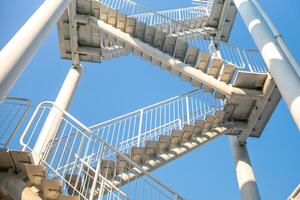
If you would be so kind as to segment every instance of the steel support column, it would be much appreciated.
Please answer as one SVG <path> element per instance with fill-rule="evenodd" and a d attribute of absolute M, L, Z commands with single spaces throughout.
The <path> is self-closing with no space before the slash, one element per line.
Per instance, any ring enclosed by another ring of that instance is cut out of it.
<path fill-rule="evenodd" d="M 51 149 L 48 148 L 55 137 L 61 123 L 62 113 L 57 109 L 53 107 L 49 113 L 41 131 L 33 149 L 33 157 L 36 164 L 40 161 L 40 157 L 42 154 L 45 159 Z M 55 101 L 55 105 L 63 110 L 67 110 L 70 104 L 78 84 L 81 76 L 83 72 L 83 67 L 80 65 L 74 66 L 70 69 L 66 78 L 63 84 Z"/>
<path fill-rule="evenodd" d="M 0 73 L 0 101 L 4 100 L 7 94 L 22 73 L 44 39 L 50 31 L 52 26 L 57 22 L 59 18 L 67 8 L 69 3 L 72 0 L 45 0 L 42 4 L 28 20 L 21 28 L 5 46 L 0 52 L 0 64 L 1 68 Z"/>
<path fill-rule="evenodd" d="M 275 39 L 273 35 L 259 16 L 251 0 L 233 0 L 246 25 L 268 68 L 282 96 L 285 101 L 294 120 L 299 130 L 300 130 L 300 79 L 277 44 Z"/>
<path fill-rule="evenodd" d="M 234 160 L 234 164 L 235 166 L 237 179 L 239 187 L 241 194 L 241 199 L 244 200 L 260 200 L 260 197 L 259 192 L 257 187 L 254 173 L 252 168 L 247 149 L 245 145 L 240 145 L 239 141 L 238 141 L 237 137 L 233 136 L 229 136 L 230 144 Z"/>
<path fill-rule="evenodd" d="M 300 66 L 295 58 L 289 49 L 286 43 L 285 42 L 283 37 L 278 30 L 271 20 L 270 18 L 259 3 L 258 0 L 252 0 L 253 3 L 270 28 L 271 32 L 272 30 L 273 35 L 277 41 L 283 52 L 286 56 L 294 69 L 297 73 L 300 78 Z"/>

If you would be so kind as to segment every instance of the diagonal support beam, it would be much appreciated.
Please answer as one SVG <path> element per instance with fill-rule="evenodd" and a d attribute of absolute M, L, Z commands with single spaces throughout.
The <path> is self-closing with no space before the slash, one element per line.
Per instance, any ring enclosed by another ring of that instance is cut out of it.
<path fill-rule="evenodd" d="M 257 100 L 263 98 L 262 92 L 257 90 L 248 89 L 244 89 L 233 87 L 212 77 L 201 71 L 194 68 L 189 65 L 182 62 L 168 55 L 163 53 L 157 49 L 143 42 L 138 39 L 134 38 L 128 34 L 123 32 L 120 30 L 94 17 L 83 15 L 77 15 L 76 19 L 78 22 L 91 24 L 94 27 L 107 33 L 130 46 L 158 60 L 164 64 L 171 67 L 185 75 L 194 79 L 218 91 L 227 96 L 234 96 L 238 98 L 244 98 Z"/>

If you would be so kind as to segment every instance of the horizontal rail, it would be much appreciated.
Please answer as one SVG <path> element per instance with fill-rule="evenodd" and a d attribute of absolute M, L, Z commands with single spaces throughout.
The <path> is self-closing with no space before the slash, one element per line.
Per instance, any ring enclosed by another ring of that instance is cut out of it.
<path fill-rule="evenodd" d="M 116 157 L 121 157 L 129 163 L 131 167 L 127 171 L 128 177 L 135 173 L 135 178 L 132 182 L 138 182 L 145 187 L 143 191 L 150 191 L 165 198 L 161 199 L 178 199 L 179 195 L 175 192 L 163 184 L 120 152 L 111 146 L 100 137 L 92 133 L 90 129 L 84 125 L 78 120 L 64 110 L 58 107 L 52 102 L 47 101 L 39 104 L 34 113 L 21 137 L 20 142 L 23 146 L 23 150 L 27 150 L 31 151 L 33 155 L 39 157 L 40 163 L 46 166 L 49 178 L 57 178 L 63 181 L 64 185 L 64 190 L 71 195 L 78 195 L 83 199 L 90 199 L 96 197 L 106 199 L 110 196 L 115 196 L 119 199 L 130 199 L 132 195 L 141 195 L 138 193 L 132 194 L 136 189 L 134 184 L 121 182 L 118 184 L 111 180 L 108 175 L 101 170 L 101 166 L 105 159 L 116 159 Z M 61 124 L 56 133 L 55 138 L 46 145 L 48 150 L 45 154 L 37 155 L 33 149 L 36 140 L 47 116 L 52 108 L 56 109 L 60 112 Z M 124 193 L 124 188 L 128 189 L 129 186 L 131 192 Z"/>

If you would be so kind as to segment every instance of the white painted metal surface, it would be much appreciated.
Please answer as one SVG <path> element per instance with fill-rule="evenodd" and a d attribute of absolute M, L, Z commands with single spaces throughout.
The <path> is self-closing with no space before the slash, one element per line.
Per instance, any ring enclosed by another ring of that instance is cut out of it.
<path fill-rule="evenodd" d="M 39 157 L 35 155 L 48 154 L 45 152 L 49 150 L 47 144 L 55 138 L 58 131 L 60 127 L 62 114 L 59 110 L 54 107 L 49 114 L 41 131 L 35 144 L 33 151 L 35 152 L 33 156 L 34 156 L 35 163 L 39 163 Z M 68 73 L 67 77 L 66 77 L 64 82 L 55 101 L 55 105 L 63 110 L 67 110 L 71 102 L 73 96 L 75 92 L 81 76 L 83 72 L 83 67 L 80 65 L 76 66 L 72 66 Z"/>
<path fill-rule="evenodd" d="M 4 47 L 0 52 L 0 63 L 1 67 L 0 74 L 0 101 L 4 100 L 9 91 L 22 73 L 42 42 L 58 19 L 63 13 L 69 4 L 70 0 L 46 0 L 38 9 L 28 20 L 22 27 L 14 36 Z"/>
<path fill-rule="evenodd" d="M 63 181 L 63 190 L 68 192 L 71 195 L 77 195 L 84 199 L 102 199 L 106 200 L 117 199 L 138 199 L 177 200 L 182 199 L 178 194 L 163 184 L 130 159 L 107 143 L 98 136 L 92 133 L 90 129 L 85 126 L 70 114 L 56 106 L 53 102 L 42 102 L 36 109 L 20 140 L 20 142 L 25 150 L 32 152 L 34 156 L 38 157 L 41 164 L 45 166 L 49 178 Z M 33 151 L 33 147 L 48 114 L 53 111 L 53 107 L 61 113 L 61 127 L 53 139 L 45 145 L 49 148 L 48 155 L 42 154 L 37 154 Z M 112 160 L 117 158 L 121 159 L 129 165 L 118 164 Z M 118 179 L 112 180 L 111 176 L 117 172 L 122 174 Z M 122 179 L 130 180 L 130 184 L 128 181 L 122 182 Z M 117 165 L 118 168 L 112 167 Z"/>
<path fill-rule="evenodd" d="M 23 98 L 12 97 L 8 97 L 1 103 L 0 104 L 0 148 L 8 148 L 11 142 L 14 138 L 22 123 L 31 106 L 31 102 L 29 99 Z M 14 143 L 14 147 L 16 147 L 15 145 Z"/>
<path fill-rule="evenodd" d="M 241 199 L 244 200 L 260 200 L 260 197 L 256 182 L 255 176 L 252 168 L 248 153 L 246 146 L 241 146 L 236 136 L 230 136 L 229 139 L 232 152 L 234 160 L 234 164 L 236 172 L 239 188 L 241 195 Z"/>
<path fill-rule="evenodd" d="M 296 188 L 288 198 L 288 200 L 300 200 L 300 186 L 299 184 Z"/>
<path fill-rule="evenodd" d="M 90 127 L 93 133 L 97 135 L 106 141 L 111 145 L 119 149 L 123 153 L 129 153 L 133 146 L 145 146 L 147 141 L 154 140 L 158 140 L 161 135 L 170 136 L 173 129 L 181 130 L 183 126 L 187 124 L 192 124 L 197 120 L 201 120 L 207 115 L 213 115 L 215 111 L 221 110 L 223 105 L 222 101 L 213 98 L 211 95 L 203 93 L 199 90 L 197 90 L 181 95 L 135 111 L 129 113 L 101 123 L 94 125 Z"/>
<path fill-rule="evenodd" d="M 279 48 L 273 35 L 266 26 L 262 19 L 258 15 L 254 6 L 251 0 L 234 0 L 235 3 L 249 31 L 262 55 L 263 58 L 269 69 L 271 74 L 275 81 L 283 98 L 284 99 L 291 114 L 299 130 L 300 130 L 300 86 L 300 78 L 289 63 L 285 56 Z"/>
<path fill-rule="evenodd" d="M 300 66 L 285 42 L 283 37 L 278 30 L 270 18 L 264 10 L 257 0 L 252 0 L 253 3 L 256 8 L 262 16 L 270 28 L 274 36 L 283 52 L 286 56 L 291 64 L 298 75 L 300 78 Z"/>

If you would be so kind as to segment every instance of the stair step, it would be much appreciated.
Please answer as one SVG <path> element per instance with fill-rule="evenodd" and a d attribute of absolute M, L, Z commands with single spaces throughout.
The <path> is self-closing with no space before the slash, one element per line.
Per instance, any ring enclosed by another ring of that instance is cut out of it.
<path fill-rule="evenodd" d="M 100 20 L 104 21 L 106 24 L 108 22 L 108 18 L 109 8 L 106 6 L 102 4 L 100 4 Z"/>
<path fill-rule="evenodd" d="M 196 66 L 196 68 L 202 71 L 202 72 L 206 72 L 211 58 L 211 54 L 209 53 L 204 52 L 200 52 L 199 54 L 198 63 Z"/>
<path fill-rule="evenodd" d="M 220 81 L 225 82 L 227 84 L 229 84 L 231 81 L 233 77 L 236 67 L 234 64 L 226 64 L 221 73 Z M 224 99 L 225 97 L 225 95 L 217 91 L 215 91 L 214 96 L 215 98 L 220 99 Z"/>
<path fill-rule="evenodd" d="M 177 38 L 173 36 L 166 36 L 165 41 L 163 48 L 163 52 L 168 54 L 173 57 L 173 55 L 176 43 Z"/>
<path fill-rule="evenodd" d="M 179 146 L 181 144 L 182 138 L 183 135 L 181 130 L 174 130 L 176 129 L 172 130 L 171 137 L 172 137 L 171 144 L 171 148 Z"/>
<path fill-rule="evenodd" d="M 145 30 L 146 28 L 146 24 L 142 22 L 137 21 L 136 24 L 134 37 L 138 38 L 139 40 L 144 41 Z"/>
<path fill-rule="evenodd" d="M 192 78 L 191 83 L 193 87 L 197 87 L 201 88 L 203 84 L 200 82 L 194 79 L 193 80 Z"/>
<path fill-rule="evenodd" d="M 30 152 L 20 151 L 10 150 L 11 157 L 15 167 L 15 171 L 18 172 L 26 172 L 24 164 L 32 164 L 33 162 L 33 160 Z"/>
<path fill-rule="evenodd" d="M 219 75 L 223 64 L 223 60 L 217 57 L 213 57 L 211 63 L 211 65 L 208 71 L 208 75 L 215 77 L 213 78 L 218 78 Z M 208 93 L 212 93 L 214 89 L 206 85 L 205 85 L 203 89 L 203 91 Z"/>
<path fill-rule="evenodd" d="M 45 167 L 41 165 L 27 164 L 23 165 L 25 166 L 26 173 L 29 179 L 31 185 L 34 186 L 41 187 L 42 185 L 42 180 L 47 178 L 45 170 Z"/>
<path fill-rule="evenodd" d="M 46 200 L 54 200 L 58 199 L 58 198 L 62 193 L 62 182 L 59 180 L 53 180 L 43 179 L 42 182 L 42 187 L 44 198 Z"/>
<path fill-rule="evenodd" d="M 175 58 L 176 58 L 181 61 L 184 62 L 185 56 L 187 51 L 188 45 L 188 43 L 178 39 L 176 45 L 175 54 Z"/>
<path fill-rule="evenodd" d="M 150 62 L 152 62 L 152 57 L 151 56 L 146 54 L 147 53 L 142 52 L 142 58 Z"/>
<path fill-rule="evenodd" d="M 146 160 L 151 159 L 155 157 L 156 157 L 158 150 L 158 141 L 148 141 L 146 142 L 145 151 L 145 158 Z"/>
<path fill-rule="evenodd" d="M 116 164 L 115 166 L 115 161 L 109 160 L 102 160 L 101 163 L 101 172 L 102 176 L 103 176 L 108 179 L 111 180 L 113 178 L 115 170 Z"/>
<path fill-rule="evenodd" d="M 59 195 L 58 200 L 80 200 L 80 197 L 78 196 L 71 196 L 63 195 Z"/>
<path fill-rule="evenodd" d="M 173 68 L 170 68 L 170 71 L 171 75 L 172 75 L 177 77 L 181 75 L 181 72 Z"/>
<path fill-rule="evenodd" d="M 112 25 L 112 26 L 116 27 L 117 21 L 117 19 L 118 11 L 111 8 L 109 8 L 108 11 L 108 24 Z"/>
<path fill-rule="evenodd" d="M 193 67 L 195 67 L 197 60 L 199 52 L 200 51 L 196 48 L 188 47 L 185 59 L 185 63 L 191 65 Z"/>
<path fill-rule="evenodd" d="M 206 115 L 205 120 L 204 126 L 203 129 L 202 134 L 207 132 L 210 131 L 213 125 L 214 116 L 210 115 Z"/>
<path fill-rule="evenodd" d="M 183 144 L 185 142 L 189 142 L 191 140 L 193 133 L 194 126 L 190 125 L 186 125 L 183 127 L 182 136 L 182 140 Z"/>
<path fill-rule="evenodd" d="M 117 156 L 117 174 L 124 173 L 122 172 L 127 172 L 129 170 L 130 166 L 129 162 L 122 156 L 118 155 Z M 126 157 L 130 159 L 130 154 L 122 154 Z"/>
<path fill-rule="evenodd" d="M 14 167 L 12 163 L 11 157 L 9 151 L 10 150 L 4 149 L 0 149 L 0 171 L 8 171 L 9 169 L 13 169 Z"/>
<path fill-rule="evenodd" d="M 170 136 L 164 135 L 160 135 L 159 139 L 158 148 L 158 152 L 160 153 L 164 153 L 168 151 L 169 151 L 170 147 L 171 147 L 171 143 L 172 137 Z"/>
<path fill-rule="evenodd" d="M 126 25 L 127 15 L 123 13 L 118 12 L 117 21 L 116 28 L 117 28 L 123 31 L 124 33 L 126 29 Z"/>
<path fill-rule="evenodd" d="M 127 17 L 126 23 L 125 32 L 131 35 L 132 36 L 136 35 L 135 34 L 136 23 L 136 19 L 132 17 Z"/>
<path fill-rule="evenodd" d="M 163 70 L 170 71 L 170 67 L 169 66 L 162 63 L 160 69 Z"/>
<path fill-rule="evenodd" d="M 144 163 L 145 159 L 145 148 L 143 147 L 132 147 L 131 154 L 131 160 L 132 160 L 138 164 L 140 164 Z"/>
<path fill-rule="evenodd" d="M 161 66 L 162 65 L 161 62 L 153 57 L 152 56 L 152 60 L 151 61 L 153 65 L 157 66 Z"/>
<path fill-rule="evenodd" d="M 134 49 L 133 52 L 134 55 L 139 56 L 141 57 L 142 55 L 142 51 L 140 51 L 136 49 Z"/>
<path fill-rule="evenodd" d="M 70 185 L 66 185 L 68 192 L 69 195 L 78 195 L 78 192 L 76 191 L 81 191 L 82 189 L 82 177 L 79 176 L 81 175 L 75 174 L 66 174 L 64 179 L 70 183 Z M 89 168 L 85 166 L 84 169 L 84 173 L 85 179 L 84 177 L 85 183 L 86 186 L 88 183 L 88 187 L 91 187 L 91 181 L 95 175 L 95 173 Z M 73 189 L 76 188 L 76 190 Z"/>
<path fill-rule="evenodd" d="M 203 120 L 196 120 L 194 124 L 193 134 L 197 136 L 200 136 L 204 128 L 205 121 Z"/>
<path fill-rule="evenodd" d="M 158 49 L 162 51 L 164 46 L 166 35 L 166 33 L 158 30 L 156 30 L 154 38 L 153 47 Z"/>
<path fill-rule="evenodd" d="M 197 18 L 192 18 L 194 19 L 190 19 L 190 27 L 191 29 L 195 29 L 196 27 L 197 22 Z"/>
<path fill-rule="evenodd" d="M 222 121 L 223 121 L 225 115 L 225 111 L 221 110 L 223 111 L 216 111 L 214 115 L 213 127 L 216 127 L 220 125 L 218 124 Z"/>
<path fill-rule="evenodd" d="M 145 30 L 144 41 L 146 43 L 147 43 L 152 46 L 154 41 L 155 31 L 156 33 L 156 28 L 152 26 L 146 26 Z"/>
<path fill-rule="evenodd" d="M 191 81 L 192 80 L 190 76 L 185 75 L 181 73 L 180 75 L 180 79 L 184 81 Z"/>

